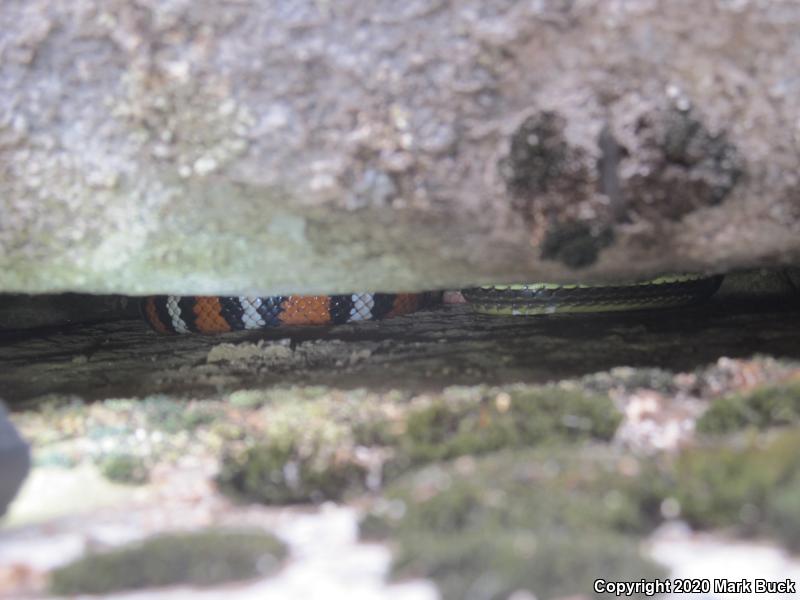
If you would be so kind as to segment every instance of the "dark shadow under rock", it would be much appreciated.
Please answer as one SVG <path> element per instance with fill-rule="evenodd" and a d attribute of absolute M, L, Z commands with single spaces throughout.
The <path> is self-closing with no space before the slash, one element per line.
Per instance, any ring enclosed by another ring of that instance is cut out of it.
<path fill-rule="evenodd" d="M 795 299 L 756 305 L 719 300 L 700 307 L 642 312 L 549 317 L 492 317 L 473 314 L 466 306 L 448 306 L 395 319 L 326 328 L 299 328 L 237 333 L 221 336 L 161 336 L 151 332 L 141 320 L 131 318 L 3 333 L 0 337 L 0 391 L 12 407 L 26 400 L 50 393 L 75 394 L 88 398 L 173 393 L 203 395 L 251 387 L 298 383 L 385 389 L 397 386 L 412 390 L 438 389 L 449 384 L 543 382 L 605 370 L 618 366 L 652 367 L 680 371 L 713 362 L 722 356 L 745 357 L 760 353 L 789 358 L 800 357 L 800 307 Z"/>

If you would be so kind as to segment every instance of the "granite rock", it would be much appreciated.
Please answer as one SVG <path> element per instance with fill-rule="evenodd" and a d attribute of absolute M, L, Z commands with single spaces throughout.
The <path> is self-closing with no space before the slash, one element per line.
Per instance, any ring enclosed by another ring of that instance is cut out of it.
<path fill-rule="evenodd" d="M 258 0 L 219 3 L 178 0 L 104 1 L 6 0 L 0 20 L 0 291 L 122 293 L 294 293 L 441 288 L 523 279 L 585 280 L 632 277 L 673 270 L 727 271 L 733 268 L 800 265 L 800 191 L 797 170 L 800 79 L 794 76 L 799 59 L 800 5 L 757 0 L 604 1 L 414 0 L 405 3 L 301 0 L 287 4 Z"/>

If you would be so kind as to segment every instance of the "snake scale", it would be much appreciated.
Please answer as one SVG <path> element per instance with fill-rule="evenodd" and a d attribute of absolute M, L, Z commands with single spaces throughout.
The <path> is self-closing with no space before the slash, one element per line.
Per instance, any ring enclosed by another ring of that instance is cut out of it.
<path fill-rule="evenodd" d="M 190 333 L 213 334 L 241 330 L 263 329 L 272 327 L 333 325 L 394 317 L 430 307 L 440 302 L 441 292 L 419 293 L 358 293 L 341 295 L 231 296 L 152 296 L 142 299 L 141 312 L 152 328 L 159 333 Z M 556 313 L 599 312 L 673 307 L 695 303 L 707 298 L 717 291 L 723 276 L 672 275 L 633 283 L 597 285 L 576 284 L 572 285 L 538 283 L 470 288 L 462 291 L 464 298 L 477 312 L 495 315 L 544 315 Z"/>

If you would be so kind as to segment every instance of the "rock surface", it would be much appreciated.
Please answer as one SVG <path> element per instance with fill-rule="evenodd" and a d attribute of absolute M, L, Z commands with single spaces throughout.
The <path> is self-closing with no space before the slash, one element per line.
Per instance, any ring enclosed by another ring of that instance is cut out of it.
<path fill-rule="evenodd" d="M 282 568 L 274 574 L 271 561 L 258 579 L 222 587 L 162 587 L 102 597 L 125 599 L 231 598 L 235 600 L 350 597 L 401 600 L 464 599 L 464 590 L 503 591 L 491 597 L 582 598 L 591 593 L 594 578 L 629 582 L 655 576 L 781 579 L 798 573 L 798 561 L 788 558 L 800 548 L 800 507 L 796 501 L 800 460 L 800 364 L 762 357 L 748 361 L 726 358 L 682 372 L 653 369 L 618 368 L 550 385 L 457 386 L 419 393 L 396 387 L 382 392 L 311 386 L 253 389 L 199 399 L 164 397 L 102 399 L 90 402 L 61 396 L 11 415 L 33 448 L 35 459 L 31 478 L 0 529 L 0 588 L 8 598 L 44 598 L 58 587 L 59 568 L 80 560 L 74 583 L 86 592 L 109 580 L 106 560 L 120 550 L 131 558 L 119 582 L 145 584 L 153 579 L 152 559 L 177 569 L 202 548 L 171 545 L 167 555 L 129 553 L 165 534 L 223 528 L 275 535 L 290 548 Z M 111 456 L 136 458 L 147 468 L 147 479 L 114 477 L 105 467 Z M 229 560 L 224 557 L 209 571 L 218 573 Z"/>
<path fill-rule="evenodd" d="M 65 291 L 136 293 L 268 293 L 439 288 L 500 280 L 629 277 L 665 270 L 726 270 L 734 267 L 800 263 L 800 195 L 797 172 L 800 79 L 796 78 L 800 5 L 759 0 L 681 0 L 667 3 L 546 0 L 528 3 L 499 0 L 380 2 L 231 2 L 7 0 L 0 21 L 0 290 L 23 292 Z"/>

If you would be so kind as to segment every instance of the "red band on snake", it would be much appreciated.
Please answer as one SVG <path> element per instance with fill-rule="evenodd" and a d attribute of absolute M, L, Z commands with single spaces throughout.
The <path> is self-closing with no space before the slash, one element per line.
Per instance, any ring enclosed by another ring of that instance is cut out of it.
<path fill-rule="evenodd" d="M 142 314 L 154 330 L 160 333 L 192 333 L 211 334 L 242 330 L 289 326 L 331 325 L 399 316 L 430 306 L 439 301 L 441 293 L 412 293 L 398 294 L 368 293 L 355 293 L 346 295 L 290 296 L 154 296 L 143 299 L 141 305 Z"/>

